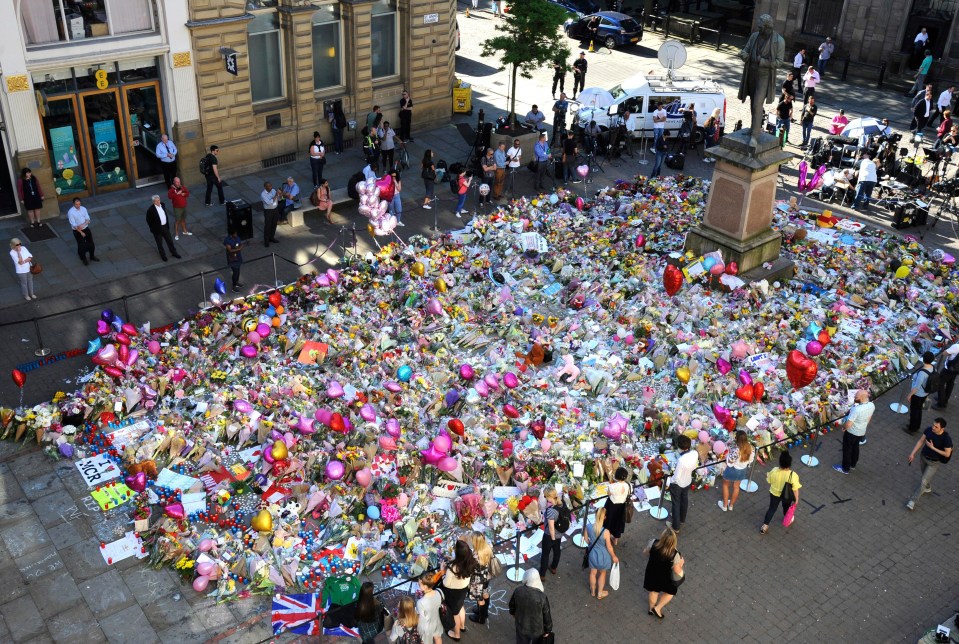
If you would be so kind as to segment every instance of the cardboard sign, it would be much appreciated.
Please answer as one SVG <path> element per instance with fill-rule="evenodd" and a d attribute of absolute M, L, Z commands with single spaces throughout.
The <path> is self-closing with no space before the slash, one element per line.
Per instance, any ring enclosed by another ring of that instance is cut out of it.
<path fill-rule="evenodd" d="M 76 462 L 76 466 L 87 485 L 90 488 L 103 484 L 109 481 L 120 477 L 121 471 L 117 465 L 105 455 L 99 455 L 87 458 Z"/>
<path fill-rule="evenodd" d="M 321 363 L 325 360 L 329 349 L 327 344 L 320 342 L 307 341 L 303 346 L 298 357 L 298 362 L 309 365 Z"/>
<path fill-rule="evenodd" d="M 113 485 L 105 486 L 99 489 L 92 491 L 91 495 L 102 511 L 113 509 L 126 502 L 134 496 L 134 492 L 123 483 Z"/>

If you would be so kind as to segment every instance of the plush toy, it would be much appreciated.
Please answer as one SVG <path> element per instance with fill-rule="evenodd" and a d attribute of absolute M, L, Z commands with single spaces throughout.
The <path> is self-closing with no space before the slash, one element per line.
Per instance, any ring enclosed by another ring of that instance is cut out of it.
<path fill-rule="evenodd" d="M 572 355 L 567 355 L 562 356 L 563 364 L 556 372 L 555 377 L 562 382 L 565 375 L 568 379 L 568 382 L 573 383 L 577 381 L 580 375 L 581 371 L 574 363 L 574 359 Z"/>

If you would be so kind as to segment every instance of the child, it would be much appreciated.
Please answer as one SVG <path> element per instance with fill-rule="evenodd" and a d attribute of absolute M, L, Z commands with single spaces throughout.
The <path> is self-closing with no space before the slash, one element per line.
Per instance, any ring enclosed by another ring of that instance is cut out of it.
<path fill-rule="evenodd" d="M 422 641 L 418 631 L 418 627 L 419 619 L 416 610 L 415 602 L 411 596 L 405 596 L 401 598 L 398 609 L 398 617 L 394 624 L 388 636 L 390 642 L 396 642 L 399 644 L 415 644 Z"/>

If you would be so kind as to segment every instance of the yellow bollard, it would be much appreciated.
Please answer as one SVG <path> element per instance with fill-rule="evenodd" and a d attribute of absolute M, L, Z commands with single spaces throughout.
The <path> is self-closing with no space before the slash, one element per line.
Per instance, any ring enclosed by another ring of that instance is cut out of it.
<path fill-rule="evenodd" d="M 592 40 L 591 39 L 588 50 L 590 52 L 595 52 L 594 45 L 594 41 Z"/>
<path fill-rule="evenodd" d="M 465 15 L 466 17 L 470 17 L 470 10 L 468 6 L 465 11 Z"/>

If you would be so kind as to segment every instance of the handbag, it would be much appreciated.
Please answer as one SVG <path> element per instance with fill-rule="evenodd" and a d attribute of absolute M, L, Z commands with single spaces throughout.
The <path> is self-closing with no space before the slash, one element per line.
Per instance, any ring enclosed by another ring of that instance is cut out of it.
<path fill-rule="evenodd" d="M 591 551 L 595 546 L 602 534 L 605 529 L 606 528 L 602 528 L 596 537 L 584 554 L 582 565 L 583 570 L 589 568 L 588 557 Z"/>
<path fill-rule="evenodd" d="M 537 640 L 538 644 L 555 644 L 555 636 L 554 632 L 547 632 Z"/>
<path fill-rule="evenodd" d="M 439 609 L 439 615 L 441 623 L 445 631 L 454 630 L 455 628 L 455 624 L 454 617 L 450 609 L 445 600 L 445 595 L 441 589 L 437 589 L 442 599 Z"/>
<path fill-rule="evenodd" d="M 635 508 L 632 502 L 632 498 L 633 492 L 632 486 L 630 486 L 630 491 L 627 497 L 626 503 L 625 514 L 625 523 L 631 523 L 635 512 Z"/>
<path fill-rule="evenodd" d="M 678 588 L 686 579 L 685 572 L 685 568 L 683 568 L 683 572 L 679 574 L 674 572 L 671 567 L 671 578 L 674 584 Z M 682 557 L 681 553 L 677 549 L 676 556 Z"/>
<path fill-rule="evenodd" d="M 43 270 L 42 266 L 39 262 L 32 258 L 29 272 L 34 275 L 40 274 Z"/>
<path fill-rule="evenodd" d="M 790 505 L 784 516 L 783 521 L 783 526 L 788 527 L 794 522 L 795 518 L 796 504 L 794 503 Z"/>
<path fill-rule="evenodd" d="M 620 585 L 620 576 L 621 576 L 619 563 L 614 563 L 611 567 L 609 575 L 609 583 L 610 587 L 614 590 L 618 590 Z"/>
<path fill-rule="evenodd" d="M 795 504 L 795 494 L 791 483 L 792 471 L 789 476 L 783 487 L 781 497 L 786 503 L 788 508 Z"/>

